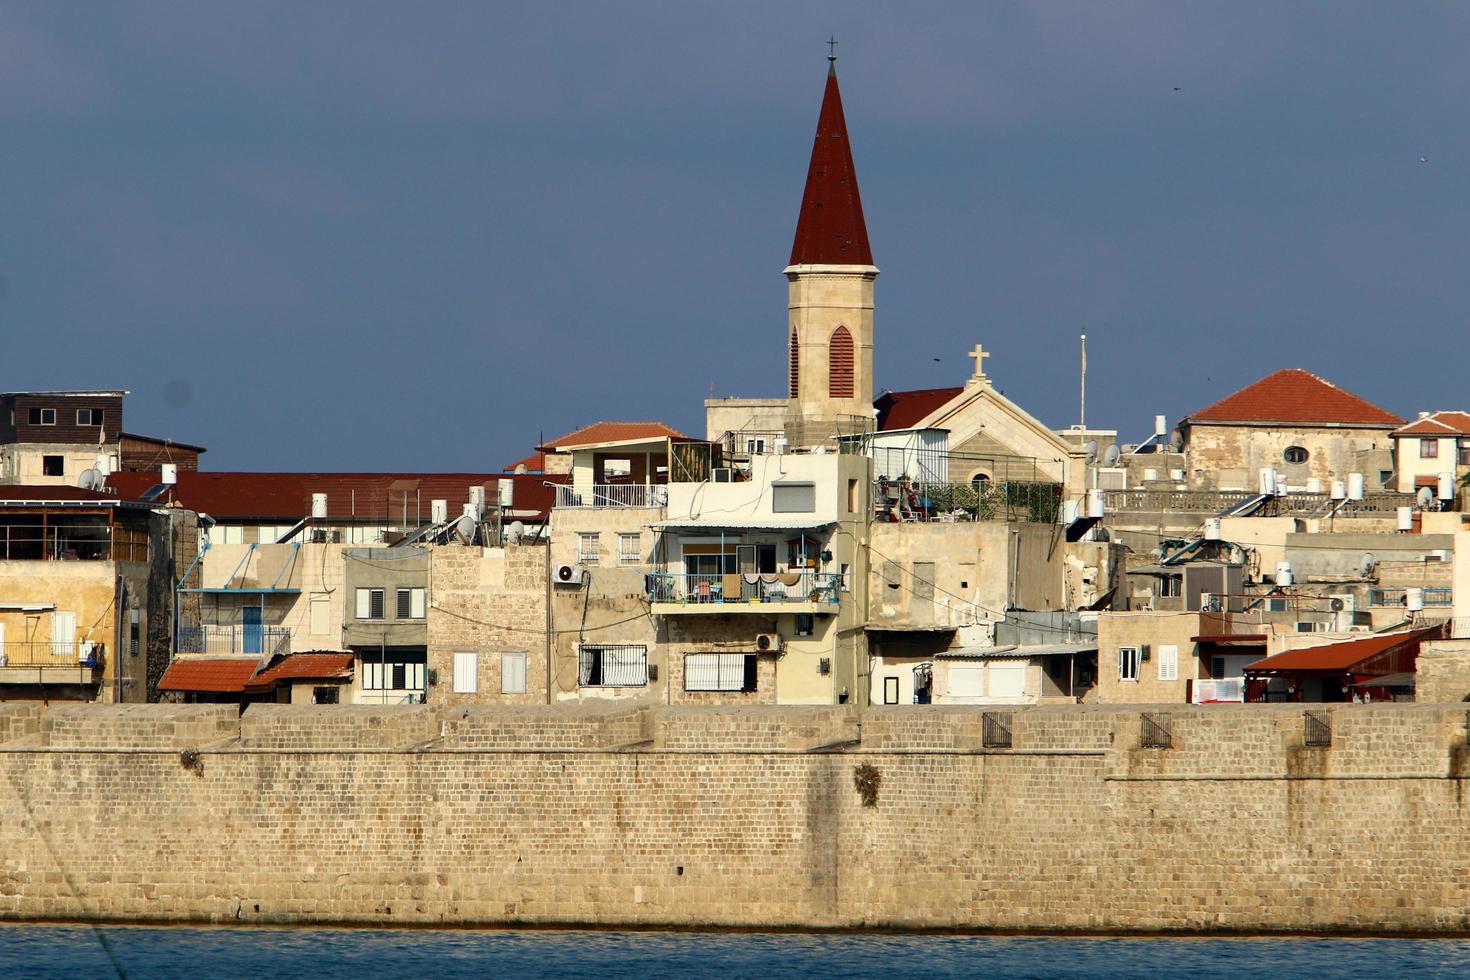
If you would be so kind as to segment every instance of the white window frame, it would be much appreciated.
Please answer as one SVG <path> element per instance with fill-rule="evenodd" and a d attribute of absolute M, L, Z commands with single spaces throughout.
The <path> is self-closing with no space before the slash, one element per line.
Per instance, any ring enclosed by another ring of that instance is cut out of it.
<path fill-rule="evenodd" d="M 579 564 L 595 566 L 599 564 L 600 558 L 600 532 L 577 532 L 577 560 Z"/>
<path fill-rule="evenodd" d="M 748 667 L 747 658 L 757 654 L 747 653 L 690 652 L 684 656 L 684 691 L 689 692 L 746 692 L 745 680 Z"/>
<path fill-rule="evenodd" d="M 1141 648 L 1136 646 L 1119 647 L 1118 654 L 1118 678 L 1120 682 L 1137 683 L 1140 678 L 1141 656 Z"/>
<path fill-rule="evenodd" d="M 425 618 L 425 590 L 420 587 L 405 587 L 396 589 L 395 602 L 396 619 L 415 620 L 421 620 Z M 405 599 L 407 599 L 407 615 L 403 614 Z"/>
<path fill-rule="evenodd" d="M 77 417 L 76 424 L 79 426 L 101 426 L 105 417 L 105 410 L 94 408 L 80 408 L 76 410 Z M 85 413 L 86 421 L 83 417 Z"/>
<path fill-rule="evenodd" d="M 1157 649 L 1157 668 L 1159 681 L 1177 681 L 1179 674 L 1179 648 L 1175 645 L 1160 645 Z"/>
<path fill-rule="evenodd" d="M 772 483 L 771 509 L 773 513 L 814 513 L 816 509 L 816 489 L 815 482 L 794 482 Z"/>
<path fill-rule="evenodd" d="M 619 542 L 619 550 L 618 557 L 620 565 L 637 565 L 642 563 L 641 544 L 641 534 L 637 532 L 620 532 L 618 536 Z"/>
<path fill-rule="evenodd" d="M 38 415 L 38 421 L 34 423 L 27 422 L 29 424 L 47 426 L 55 426 L 57 423 L 56 408 L 51 408 L 37 407 Z M 48 412 L 51 420 L 47 421 Z"/>
<path fill-rule="evenodd" d="M 356 618 L 360 620 L 379 621 L 385 619 L 386 607 L 386 596 L 384 588 L 368 587 L 358 587 L 356 591 L 355 608 Z M 378 615 L 374 616 L 372 612 L 372 604 L 375 597 L 378 604 Z"/>
<path fill-rule="evenodd" d="M 525 694 L 527 689 L 527 677 L 528 655 L 527 651 L 503 651 L 501 655 L 501 694 Z"/>

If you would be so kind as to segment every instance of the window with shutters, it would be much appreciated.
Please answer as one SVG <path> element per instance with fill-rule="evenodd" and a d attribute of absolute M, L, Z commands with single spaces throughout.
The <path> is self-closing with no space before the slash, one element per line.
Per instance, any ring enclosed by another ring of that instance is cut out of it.
<path fill-rule="evenodd" d="M 356 588 L 356 606 L 355 610 L 356 618 L 362 620 L 380 620 L 384 618 L 384 612 L 385 590 L 380 588 Z"/>
<path fill-rule="evenodd" d="M 421 588 L 399 588 L 396 595 L 396 619 L 423 619 L 425 615 L 425 590 Z"/>
<path fill-rule="evenodd" d="M 788 396 L 792 398 L 799 397 L 799 342 L 794 328 L 790 334 L 789 351 Z"/>
<path fill-rule="evenodd" d="M 754 692 L 757 688 L 757 656 L 752 653 L 691 653 L 685 655 L 684 690 L 692 692 L 709 691 Z"/>
<path fill-rule="evenodd" d="M 635 532 L 619 534 L 619 563 L 623 565 L 637 565 L 641 563 L 641 535 Z"/>
<path fill-rule="evenodd" d="M 852 398 L 854 390 L 854 346 L 852 336 L 845 326 L 839 326 L 831 337 L 829 348 L 829 396 L 835 398 Z"/>
<path fill-rule="evenodd" d="M 1135 682 L 1139 680 L 1140 649 L 1136 647 L 1123 647 L 1119 649 L 1118 670 L 1118 677 L 1120 681 L 1130 681 Z"/>
<path fill-rule="evenodd" d="M 426 672 L 426 663 L 421 660 L 388 659 L 375 661 L 364 658 L 362 665 L 362 685 L 365 690 L 421 691 L 425 688 Z"/>
<path fill-rule="evenodd" d="M 1157 661 L 1158 667 L 1158 681 L 1174 681 L 1178 679 L 1178 647 L 1173 645 L 1159 645 Z"/>
<path fill-rule="evenodd" d="M 778 483 L 772 485 L 772 511 L 776 513 L 813 513 L 815 509 L 815 483 Z"/>
<path fill-rule="evenodd" d="M 501 694 L 521 694 L 526 692 L 527 653 L 523 651 L 510 651 L 501 653 Z"/>
<path fill-rule="evenodd" d="M 453 693 L 477 693 L 478 665 L 478 654 L 474 652 L 455 652 L 453 656 Z"/>
<path fill-rule="evenodd" d="M 600 534 L 596 532 L 579 532 L 577 536 L 578 546 L 577 559 L 579 564 L 588 565 L 597 565 L 600 557 Z"/>

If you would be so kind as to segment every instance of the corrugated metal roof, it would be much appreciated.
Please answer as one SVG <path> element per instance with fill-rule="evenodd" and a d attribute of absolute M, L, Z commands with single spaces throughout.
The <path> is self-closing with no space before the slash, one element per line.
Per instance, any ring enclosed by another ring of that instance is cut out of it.
<path fill-rule="evenodd" d="M 243 693 L 259 665 L 259 661 L 254 659 L 199 659 L 177 660 L 168 667 L 158 685 L 159 691 L 225 693 Z"/>
<path fill-rule="evenodd" d="M 1400 646 L 1419 643 L 1430 634 L 1439 631 L 1439 626 L 1428 629 L 1388 634 L 1371 635 L 1365 638 L 1288 651 L 1246 665 L 1243 670 L 1260 672 L 1301 670 L 1308 671 L 1331 670 L 1348 671 L 1362 661 Z"/>

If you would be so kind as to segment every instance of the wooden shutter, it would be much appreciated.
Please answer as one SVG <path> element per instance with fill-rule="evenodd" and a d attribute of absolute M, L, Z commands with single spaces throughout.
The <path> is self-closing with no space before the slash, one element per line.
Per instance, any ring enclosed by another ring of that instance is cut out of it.
<path fill-rule="evenodd" d="M 852 337 L 845 326 L 839 326 L 831 338 L 829 348 L 829 396 L 835 398 L 852 398 L 854 391 L 854 346 Z"/>

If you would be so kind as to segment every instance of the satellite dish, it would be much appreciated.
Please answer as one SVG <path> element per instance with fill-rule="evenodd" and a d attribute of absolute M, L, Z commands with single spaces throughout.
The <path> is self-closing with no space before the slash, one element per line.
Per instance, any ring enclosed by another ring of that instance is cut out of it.
<path fill-rule="evenodd" d="M 1089 440 L 1083 447 L 1085 454 L 1085 463 L 1091 464 L 1096 460 L 1099 450 L 1098 443 L 1094 440 Z"/>
<path fill-rule="evenodd" d="M 1105 466 L 1110 467 L 1116 466 L 1121 456 L 1121 451 L 1117 445 L 1113 444 L 1108 447 L 1104 453 L 1103 462 Z"/>
<path fill-rule="evenodd" d="M 525 526 L 523 522 L 519 521 L 514 521 L 507 529 L 509 539 L 513 542 L 519 542 L 522 538 L 525 532 Z"/>
<path fill-rule="evenodd" d="M 518 463 L 515 467 L 513 472 L 517 475 L 523 475 L 527 473 L 527 469 L 525 463 Z"/>
<path fill-rule="evenodd" d="M 457 520 L 455 524 L 455 532 L 466 542 L 472 541 L 477 528 L 477 523 L 471 516 L 465 515 Z"/>
<path fill-rule="evenodd" d="M 1176 429 L 1171 432 L 1168 441 L 1168 445 L 1171 452 L 1177 453 L 1182 450 L 1183 438 L 1181 432 Z"/>
<path fill-rule="evenodd" d="M 1371 573 L 1376 566 L 1376 559 L 1372 553 L 1366 553 L 1361 557 L 1359 568 L 1361 575 L 1365 577 Z"/>
<path fill-rule="evenodd" d="M 1433 488 L 1429 487 L 1423 487 L 1418 491 L 1417 498 L 1418 505 L 1422 510 L 1430 507 L 1435 497 Z"/>
<path fill-rule="evenodd" d="M 79 476 L 77 486 L 82 489 L 96 489 L 95 484 L 99 473 L 94 468 L 87 468 Z"/>

